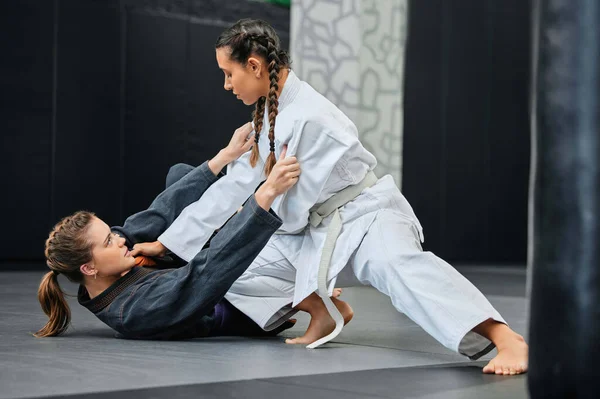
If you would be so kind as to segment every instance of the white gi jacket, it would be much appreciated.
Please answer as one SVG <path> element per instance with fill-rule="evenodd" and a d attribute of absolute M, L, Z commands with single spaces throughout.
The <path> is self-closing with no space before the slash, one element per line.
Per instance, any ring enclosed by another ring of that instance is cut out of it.
<path fill-rule="evenodd" d="M 287 156 L 297 156 L 302 170 L 298 183 L 274 202 L 272 208 L 283 221 L 276 244 L 278 248 L 297 270 L 293 307 L 316 289 L 319 262 L 331 215 L 315 228 L 308 223 L 310 209 L 326 200 L 347 186 L 360 182 L 376 165 L 376 158 L 362 146 L 358 138 L 357 129 L 353 122 L 333 104 L 290 71 L 279 99 L 278 114 L 275 127 L 275 154 L 278 158 L 283 145 L 288 144 Z M 268 120 L 267 111 L 259 141 L 260 161 L 254 169 L 249 165 L 250 152 L 229 165 L 227 175 L 212 185 L 198 201 L 188 206 L 168 229 L 157 239 L 184 260 L 189 261 L 204 245 L 215 229 L 219 228 L 255 190 L 257 186 L 265 177 L 263 173 L 264 163 L 269 153 Z M 391 209 L 412 223 L 422 241 L 422 228 L 411 207 L 396 186 L 391 176 L 386 175 L 373 186 L 365 190 L 355 199 L 340 209 L 343 226 L 335 247 L 328 274 L 330 292 L 338 274 L 344 267 L 368 230 L 379 209 Z"/>

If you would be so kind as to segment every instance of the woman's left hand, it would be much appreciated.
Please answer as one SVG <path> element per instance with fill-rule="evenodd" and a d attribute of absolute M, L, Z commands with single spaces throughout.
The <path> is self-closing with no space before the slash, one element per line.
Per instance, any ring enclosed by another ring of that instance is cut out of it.
<path fill-rule="evenodd" d="M 251 149 L 254 143 L 253 137 L 254 137 L 252 125 L 250 121 L 237 129 L 236 129 L 227 147 L 222 150 L 230 162 L 235 160 L 245 153 Z"/>
<path fill-rule="evenodd" d="M 253 134 L 253 129 L 250 121 L 236 130 L 233 135 L 228 146 L 223 149 L 212 159 L 208 162 L 208 166 L 215 175 L 218 175 L 223 168 L 230 163 L 238 159 L 242 155 L 251 149 L 254 143 Z"/>

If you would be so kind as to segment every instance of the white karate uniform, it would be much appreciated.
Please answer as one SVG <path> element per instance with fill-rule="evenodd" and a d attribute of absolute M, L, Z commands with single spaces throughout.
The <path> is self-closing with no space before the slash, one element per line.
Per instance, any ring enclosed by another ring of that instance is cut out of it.
<path fill-rule="evenodd" d="M 328 199 L 347 186 L 359 183 L 376 165 L 376 159 L 360 143 L 355 125 L 334 105 L 290 71 L 280 97 L 275 129 L 275 150 L 278 158 L 284 144 L 288 145 L 287 156 L 297 156 L 302 170 L 298 183 L 273 203 L 272 208 L 283 220 L 283 225 L 250 267 L 233 285 L 226 298 L 266 330 L 274 328 L 295 312 L 292 308 L 317 289 L 318 266 L 331 215 L 315 228 L 308 223 L 310 209 Z M 362 283 L 371 285 L 390 297 L 394 306 L 413 320 L 445 346 L 472 358 L 477 358 L 494 348 L 488 340 L 470 331 L 478 324 L 489 318 L 504 322 L 500 315 L 480 292 L 451 266 L 430 252 L 423 252 L 420 244 L 423 240 L 422 228 L 410 205 L 396 186 L 391 176 L 386 175 L 340 209 L 342 229 L 335 246 L 328 274 L 328 287 L 331 293 L 339 275 L 354 276 Z M 254 169 L 249 165 L 249 153 L 229 165 L 227 175 L 212 185 L 198 201 L 188 206 L 171 226 L 158 239 L 182 259 L 189 260 L 202 248 L 213 232 L 230 217 L 264 179 L 264 162 L 269 153 L 268 120 L 266 113 L 259 143 L 261 159 Z"/>

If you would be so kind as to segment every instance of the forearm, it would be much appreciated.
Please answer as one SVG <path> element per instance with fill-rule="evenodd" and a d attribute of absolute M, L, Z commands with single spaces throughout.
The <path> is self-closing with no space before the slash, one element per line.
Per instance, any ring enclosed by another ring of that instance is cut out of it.
<path fill-rule="evenodd" d="M 199 200 L 185 209 L 181 214 L 158 239 L 167 248 L 181 258 L 189 262 L 204 246 L 215 230 L 221 228 L 225 223 L 254 191 L 261 179 L 262 170 L 259 166 L 252 168 L 249 164 L 249 153 L 238 160 L 229 165 L 227 175 L 214 184 Z"/>
<path fill-rule="evenodd" d="M 187 206 L 197 201 L 212 184 L 220 178 L 212 172 L 207 162 L 205 162 L 159 194 L 148 208 L 127 218 L 123 226 L 115 226 L 111 228 L 126 238 L 130 246 L 136 243 L 154 241 L 168 228 Z"/>
<path fill-rule="evenodd" d="M 257 204 L 256 198 L 252 196 L 248 201 L 243 210 L 232 218 L 212 239 L 211 246 L 194 257 L 190 263 L 194 267 L 205 263 L 204 269 L 202 273 L 204 281 L 195 281 L 190 293 L 197 296 L 197 299 L 213 305 L 223 297 L 233 284 L 244 272 L 259 254 L 275 232 L 281 225 L 281 219 L 269 210 L 265 210 Z"/>
<path fill-rule="evenodd" d="M 232 153 L 226 149 L 222 149 L 215 157 L 208 161 L 208 166 L 212 173 L 217 177 L 227 165 L 237 159 L 234 154 L 230 154 Z"/>
<path fill-rule="evenodd" d="M 261 207 L 264 211 L 269 211 L 275 199 L 278 195 L 269 185 L 263 184 L 255 193 L 254 197 L 257 205 Z"/>

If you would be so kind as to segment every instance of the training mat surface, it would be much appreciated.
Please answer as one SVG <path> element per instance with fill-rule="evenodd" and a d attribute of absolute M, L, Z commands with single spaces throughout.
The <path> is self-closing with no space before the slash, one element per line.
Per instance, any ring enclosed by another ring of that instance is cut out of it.
<path fill-rule="evenodd" d="M 64 337 L 37 339 L 30 335 L 44 324 L 45 318 L 36 299 L 37 286 L 43 272 L 3 272 L 0 276 L 0 399 L 67 395 L 92 396 L 109 392 L 115 397 L 182 397 L 270 397 L 283 392 L 287 398 L 316 397 L 344 393 L 345 397 L 412 397 L 425 398 L 448 397 L 526 397 L 525 377 L 483 376 L 480 369 L 494 352 L 475 363 L 444 348 L 410 320 L 394 310 L 388 298 L 369 287 L 346 288 L 341 296 L 354 307 L 355 317 L 334 342 L 316 350 L 284 344 L 284 339 L 303 332 L 309 319 L 300 315 L 296 326 L 279 337 L 262 339 L 232 337 L 173 342 L 123 340 L 114 338 L 113 332 L 77 303 L 75 298 L 69 298 L 73 315 L 73 326 Z M 479 286 L 517 332 L 525 334 L 527 316 L 524 292 L 525 270 L 500 268 L 494 269 L 460 269 L 464 274 Z M 75 286 L 60 279 L 66 293 L 76 293 Z M 511 285 L 510 296 L 490 288 Z"/>

